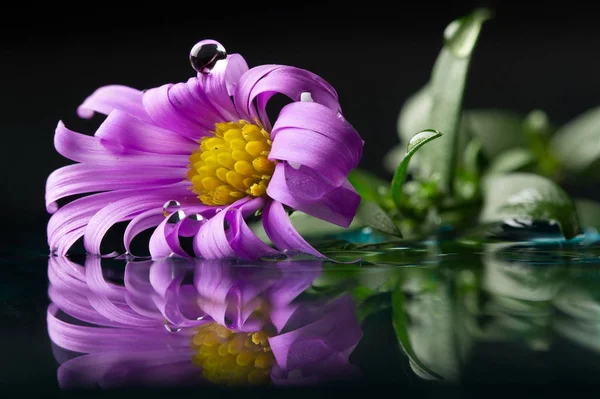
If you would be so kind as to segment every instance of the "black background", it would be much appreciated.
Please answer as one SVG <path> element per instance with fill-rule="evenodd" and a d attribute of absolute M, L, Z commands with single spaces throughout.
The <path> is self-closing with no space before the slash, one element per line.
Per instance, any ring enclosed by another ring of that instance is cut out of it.
<path fill-rule="evenodd" d="M 345 116 L 367 141 L 361 166 L 386 176 L 380 162 L 389 149 L 397 143 L 396 118 L 403 101 L 427 81 L 433 64 L 442 44 L 442 31 L 449 22 L 478 6 L 488 6 L 495 10 L 496 17 L 485 25 L 473 59 L 465 100 L 467 107 L 504 107 L 526 112 L 537 107 L 546 111 L 554 122 L 561 123 L 600 103 L 600 29 L 595 7 L 582 2 L 536 3 L 500 1 L 408 2 L 363 1 L 359 2 L 319 2 L 308 0 L 299 2 L 197 2 L 193 5 L 171 2 L 133 4 L 129 3 L 87 3 L 70 6 L 22 4 L 3 16 L 0 73 L 2 80 L 0 102 L 2 125 L 0 166 L 2 194 L 0 198 L 9 244 L 34 239 L 36 248 L 45 246 L 44 229 L 48 218 L 44 206 L 44 180 L 53 169 L 70 163 L 53 149 L 54 130 L 58 121 L 63 120 L 70 129 L 92 134 L 99 120 L 83 121 L 76 116 L 76 107 L 100 85 L 121 84 L 143 89 L 186 80 L 194 73 L 187 59 L 189 50 L 199 39 L 212 38 L 220 41 L 232 53 L 241 53 L 251 66 L 269 63 L 293 65 L 313 71 L 327 80 L 337 89 Z"/>

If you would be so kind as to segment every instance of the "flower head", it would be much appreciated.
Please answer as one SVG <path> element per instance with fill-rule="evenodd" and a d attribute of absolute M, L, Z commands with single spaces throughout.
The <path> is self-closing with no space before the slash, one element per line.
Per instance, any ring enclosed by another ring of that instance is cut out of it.
<path fill-rule="evenodd" d="M 87 252 L 99 253 L 102 239 L 110 227 L 119 222 L 130 221 L 124 237 L 125 248 L 129 250 L 132 239 L 143 230 L 155 227 L 149 246 L 153 258 L 175 254 L 185 256 L 178 237 L 194 237 L 194 254 L 207 259 L 230 257 L 253 259 L 279 253 L 256 237 L 244 220 L 261 209 L 264 229 L 277 250 L 296 250 L 321 257 L 294 229 L 288 218 L 288 209 L 298 210 L 346 228 L 354 217 L 360 198 L 346 179 L 347 174 L 360 161 L 363 143 L 355 129 L 343 118 L 336 92 L 327 82 L 310 72 L 290 66 L 264 65 L 250 69 L 239 54 L 227 55 L 221 45 L 213 41 L 201 41 L 192 50 L 191 61 L 198 74 L 186 82 L 161 86 L 144 92 L 123 86 L 103 86 L 85 100 L 78 110 L 80 117 L 91 117 L 96 111 L 108 116 L 92 137 L 68 130 L 61 121 L 56 129 L 55 146 L 58 152 L 79 163 L 58 169 L 47 180 L 46 203 L 48 211 L 54 213 L 48 225 L 48 239 L 50 248 L 62 255 L 82 236 Z M 293 102 L 283 107 L 273 124 L 267 116 L 266 105 L 270 98 L 278 93 L 288 96 Z M 56 201 L 62 198 L 86 193 L 92 194 L 71 202 L 59 209 Z"/>
<path fill-rule="evenodd" d="M 291 267 L 288 261 L 265 267 L 235 267 L 220 261 L 172 259 L 128 263 L 122 276 L 108 280 L 103 277 L 108 274 L 99 257 L 88 257 L 84 267 L 60 257 L 51 257 L 48 270 L 50 304 L 47 319 L 49 336 L 55 346 L 55 354 L 61 365 L 58 371 L 59 385 L 64 388 L 97 386 L 174 385 L 211 383 L 230 385 L 269 384 L 303 384 L 347 377 L 357 372 L 347 359 L 363 335 L 355 315 L 355 304 L 348 295 L 333 300 L 299 301 L 295 299 L 320 275 L 321 265 L 318 261 L 300 262 Z M 80 353 L 77 357 L 67 356 L 65 351 Z"/>

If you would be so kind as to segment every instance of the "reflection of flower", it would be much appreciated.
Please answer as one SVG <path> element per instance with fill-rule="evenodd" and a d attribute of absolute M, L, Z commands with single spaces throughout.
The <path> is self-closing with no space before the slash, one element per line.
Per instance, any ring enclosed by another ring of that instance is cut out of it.
<path fill-rule="evenodd" d="M 50 259 L 48 274 L 50 280 L 49 295 L 53 303 L 48 308 L 48 332 L 53 343 L 59 348 L 85 354 L 62 362 L 58 374 L 61 387 L 101 385 L 105 387 L 144 384 L 200 384 L 210 382 L 224 384 L 252 384 L 271 381 L 276 384 L 309 383 L 331 378 L 340 378 L 356 372 L 347 359 L 362 336 L 354 311 L 354 303 L 348 295 L 322 302 L 304 302 L 295 300 L 320 273 L 320 262 L 282 262 L 268 267 L 240 267 L 214 261 L 173 259 L 127 263 L 122 284 L 108 281 L 106 268 L 101 267 L 100 258 L 88 258 L 84 268 L 62 257 L 54 257 Z"/>
<path fill-rule="evenodd" d="M 124 237 L 126 248 L 139 231 L 157 226 L 150 242 L 150 254 L 156 258 L 174 253 L 184 255 L 178 236 L 194 237 L 194 251 L 197 256 L 208 259 L 238 256 L 247 260 L 277 253 L 253 234 L 243 219 L 262 209 L 263 225 L 273 244 L 280 250 L 292 249 L 320 256 L 293 228 L 288 218 L 284 205 L 347 228 L 354 216 L 360 199 L 346 178 L 349 171 L 357 165 L 362 153 L 362 141 L 356 131 L 342 116 L 336 92 L 328 83 L 308 71 L 288 66 L 264 65 L 249 70 L 243 58 L 238 54 L 226 55 L 218 42 L 204 41 L 195 46 L 194 55 L 213 50 L 215 55 L 204 66 L 196 57 L 192 60 L 199 73 L 185 83 L 169 84 L 143 92 L 123 86 L 108 86 L 98 89 L 79 108 L 80 117 L 91 117 L 95 111 L 108 116 L 92 138 L 70 131 L 60 122 L 56 130 L 55 147 L 60 154 L 79 163 L 56 170 L 47 180 L 46 201 L 48 212 L 55 212 L 48 225 L 49 247 L 63 255 L 82 235 L 87 252 L 99 254 L 101 240 L 110 227 L 119 222 L 131 220 Z M 266 103 L 276 92 L 288 96 L 293 102 L 284 107 L 272 126 L 266 114 Z M 85 193 L 96 193 L 76 200 L 59 209 L 56 200 Z"/>

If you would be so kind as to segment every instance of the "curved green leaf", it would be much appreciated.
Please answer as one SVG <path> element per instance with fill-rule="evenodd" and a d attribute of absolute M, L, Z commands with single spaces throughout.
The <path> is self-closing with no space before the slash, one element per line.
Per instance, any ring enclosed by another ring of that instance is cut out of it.
<path fill-rule="evenodd" d="M 459 134 L 461 123 L 463 95 L 470 61 L 470 57 L 483 23 L 491 15 L 483 10 L 476 11 L 450 24 L 445 33 L 445 45 L 439 55 L 432 72 L 429 88 L 432 101 L 428 127 L 444 132 L 444 137 L 426 149 L 420 156 L 420 163 L 423 167 L 419 174 L 426 178 L 436 177 L 441 190 L 451 193 L 455 170 L 455 158 L 460 139 Z"/>
<path fill-rule="evenodd" d="M 575 174 L 582 174 L 590 178 L 597 180 L 600 178 L 600 174 L 596 173 L 600 170 L 600 107 L 587 111 L 575 119 L 560 128 L 551 139 L 550 144 L 550 149 L 561 165 L 569 172 Z"/>
<path fill-rule="evenodd" d="M 491 175 L 483 182 L 484 200 L 484 207 L 480 216 L 480 222 L 494 222 L 517 218 L 529 218 L 533 220 L 555 221 L 560 224 L 562 232 L 567 239 L 571 238 L 579 233 L 579 224 L 576 210 L 573 202 L 566 192 L 550 180 L 539 175 L 524 173 L 515 173 L 504 175 Z"/>
<path fill-rule="evenodd" d="M 394 175 L 391 186 L 392 196 L 394 202 L 399 209 L 401 207 L 402 187 L 406 177 L 410 160 L 418 150 L 420 148 L 427 143 L 442 136 L 442 133 L 435 130 L 425 130 L 412 137 L 407 146 L 407 152 L 403 159 L 398 166 Z"/>

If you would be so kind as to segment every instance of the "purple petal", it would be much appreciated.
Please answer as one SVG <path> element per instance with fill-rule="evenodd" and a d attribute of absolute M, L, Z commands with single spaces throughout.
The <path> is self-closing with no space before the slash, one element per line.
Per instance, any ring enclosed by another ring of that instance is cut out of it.
<path fill-rule="evenodd" d="M 235 54 L 217 63 L 210 74 L 201 74 L 185 83 L 169 84 L 144 92 L 143 102 L 145 109 L 155 124 L 183 136 L 196 140 L 210 134 L 214 127 L 215 123 L 237 120 L 239 116 L 230 97 L 232 88 L 247 69 L 247 65 L 241 56 Z"/>
<path fill-rule="evenodd" d="M 129 307 L 139 314 L 151 318 L 163 321 L 164 317 L 157 307 L 152 298 L 156 293 L 150 281 L 150 270 L 153 264 L 153 261 L 138 261 L 128 263 L 125 268 L 124 279 L 124 284 L 126 288 L 125 299 Z"/>
<path fill-rule="evenodd" d="M 248 70 L 248 65 L 242 56 L 238 54 L 231 54 L 224 60 L 217 62 L 210 74 L 203 74 L 199 73 L 197 77 L 200 90 L 218 111 L 223 118 L 220 122 L 233 121 L 240 118 L 240 116 L 235 108 L 231 98 L 233 96 L 235 87 L 239 84 L 240 79 Z"/>
<path fill-rule="evenodd" d="M 288 261 L 278 262 L 277 266 L 281 273 L 273 285 L 271 285 L 266 293 L 270 303 L 275 307 L 280 307 L 288 305 L 298 296 L 304 292 L 307 288 L 311 287 L 314 280 L 319 277 L 322 271 L 323 261 L 308 261 Z"/>
<path fill-rule="evenodd" d="M 306 242 L 294 228 L 285 210 L 280 202 L 276 201 L 270 201 L 265 207 L 263 214 L 263 225 L 266 233 L 273 243 L 280 251 L 289 250 L 295 250 L 319 257 L 325 257 L 323 255 Z"/>
<path fill-rule="evenodd" d="M 133 195 L 113 202 L 107 205 L 100 210 L 88 221 L 84 237 L 84 245 L 87 251 L 94 254 L 99 254 L 102 240 L 107 231 L 116 223 L 133 219 L 136 216 L 151 209 L 162 208 L 166 201 L 175 198 L 164 190 L 156 190 L 156 192 L 149 194 Z"/>
<path fill-rule="evenodd" d="M 308 367 L 318 361 L 320 357 L 329 355 L 331 350 L 348 356 L 363 336 L 355 314 L 355 306 L 352 299 L 349 295 L 345 295 L 323 306 L 299 306 L 286 325 L 285 329 L 291 331 L 269 338 L 270 345 L 278 365 L 285 370 Z M 311 348 L 315 348 L 315 342 L 319 342 L 318 346 L 321 350 L 313 352 Z M 299 344 L 308 340 L 311 345 Z"/>
<path fill-rule="evenodd" d="M 90 292 L 107 298 L 109 301 L 124 302 L 125 298 L 125 288 L 111 283 L 107 283 L 103 275 L 101 263 L 102 258 L 98 256 L 87 256 L 85 263 L 85 274 L 86 282 Z"/>
<path fill-rule="evenodd" d="M 178 333 L 170 333 L 162 326 L 151 328 L 103 328 L 83 326 L 72 324 L 59 319 L 56 315 L 58 308 L 53 304 L 48 306 L 47 318 L 48 334 L 55 344 L 67 350 L 84 353 L 103 352 L 114 350 L 129 350 L 133 348 L 140 351 L 168 347 L 176 348 L 189 347 L 190 343 L 190 336 L 194 332 L 183 330 Z"/>
<path fill-rule="evenodd" d="M 179 237 L 184 236 L 190 237 L 195 235 L 204 223 L 206 223 L 206 219 L 198 220 L 191 219 L 184 215 L 189 211 L 191 217 L 196 214 L 204 215 L 203 217 L 209 218 L 214 214 L 215 208 L 210 206 L 201 205 L 197 205 L 193 207 L 186 207 L 184 211 L 180 211 L 173 213 L 165 218 L 158 226 L 153 233 L 150 239 L 149 246 L 151 257 L 156 259 L 169 256 L 173 253 L 181 257 L 187 258 L 191 257 L 183 250 Z M 183 217 L 179 221 L 172 223 L 169 222 L 174 215 Z"/>
<path fill-rule="evenodd" d="M 123 239 L 126 252 L 133 255 L 131 251 L 131 243 L 136 236 L 147 229 L 155 227 L 165 220 L 162 208 L 155 208 L 142 213 L 133 218 L 126 228 Z"/>
<path fill-rule="evenodd" d="M 261 197 L 251 199 L 247 197 L 240 200 L 218 213 L 202 226 L 194 239 L 194 250 L 197 256 L 207 259 L 214 259 L 238 257 L 244 259 L 253 260 L 264 256 L 277 255 L 276 251 L 261 241 L 250 229 L 243 218 L 254 213 L 265 205 L 265 199 Z M 230 226 L 225 230 L 225 221 Z"/>
<path fill-rule="evenodd" d="M 100 167 L 112 166 L 129 167 L 141 167 L 154 165 L 165 167 L 187 167 L 189 160 L 189 156 L 182 155 L 164 154 L 161 155 L 145 153 L 134 149 L 128 149 L 118 145 L 107 142 L 98 137 L 84 135 L 67 129 L 62 122 L 59 122 L 55 132 L 54 143 L 56 149 L 60 154 L 69 159 L 79 162 L 92 163 Z"/>
<path fill-rule="evenodd" d="M 94 353 L 73 358 L 62 364 L 57 373 L 60 389 L 81 389 L 118 387 L 167 386 L 174 383 L 180 386 L 181 382 L 191 379 L 198 379 L 198 370 L 191 361 L 191 354 L 189 349 L 170 350 L 166 348 L 144 352 L 116 351 Z M 159 368 L 161 373 L 156 372 Z"/>
<path fill-rule="evenodd" d="M 85 118 L 91 118 L 96 111 L 105 115 L 109 115 L 114 110 L 119 110 L 125 112 L 142 120 L 149 120 L 148 116 L 145 111 L 142 102 L 142 92 L 138 90 L 129 87 L 116 85 L 112 85 L 99 88 L 80 105 L 77 110 L 80 117 Z"/>
<path fill-rule="evenodd" d="M 234 100 L 238 111 L 251 121 L 258 117 L 269 130 L 271 125 L 266 117 L 265 107 L 268 101 L 274 94 L 280 93 L 285 95 L 294 101 L 300 101 L 302 92 L 310 92 L 313 100 L 337 112 L 340 110 L 337 94 L 329 84 L 318 76 L 308 71 L 294 67 L 275 65 L 268 65 L 252 69 L 242 76 L 234 94 Z M 256 99 L 258 108 L 254 108 L 253 103 Z"/>
<path fill-rule="evenodd" d="M 326 182 L 317 174 L 311 170 L 301 167 L 298 171 L 285 163 L 278 163 L 266 192 L 269 197 L 284 204 L 313 216 L 343 227 L 348 227 L 355 215 L 361 198 L 346 179 L 339 187 L 332 186 Z"/>
<path fill-rule="evenodd" d="M 282 109 L 271 134 L 273 145 L 268 158 L 297 163 L 313 169 L 333 185 L 338 186 L 344 181 L 351 169 L 356 167 L 362 155 L 363 142 L 354 128 L 334 111 L 317 103 L 303 102 L 296 102 L 288 105 Z"/>
<path fill-rule="evenodd" d="M 49 213 L 53 213 L 58 209 L 57 200 L 70 196 L 85 193 L 149 187 L 161 186 L 176 183 L 185 179 L 187 168 L 168 168 L 156 166 L 138 167 L 121 167 L 103 168 L 100 174 L 98 166 L 93 164 L 75 164 L 56 169 L 48 178 L 46 184 L 46 207 Z"/>
<path fill-rule="evenodd" d="M 182 155 L 189 156 L 192 152 L 198 148 L 198 143 L 193 140 L 179 135 L 171 131 L 159 127 L 151 123 L 138 119 L 120 111 L 112 111 L 98 129 L 94 135 L 107 141 L 123 147 L 150 153 Z"/>

